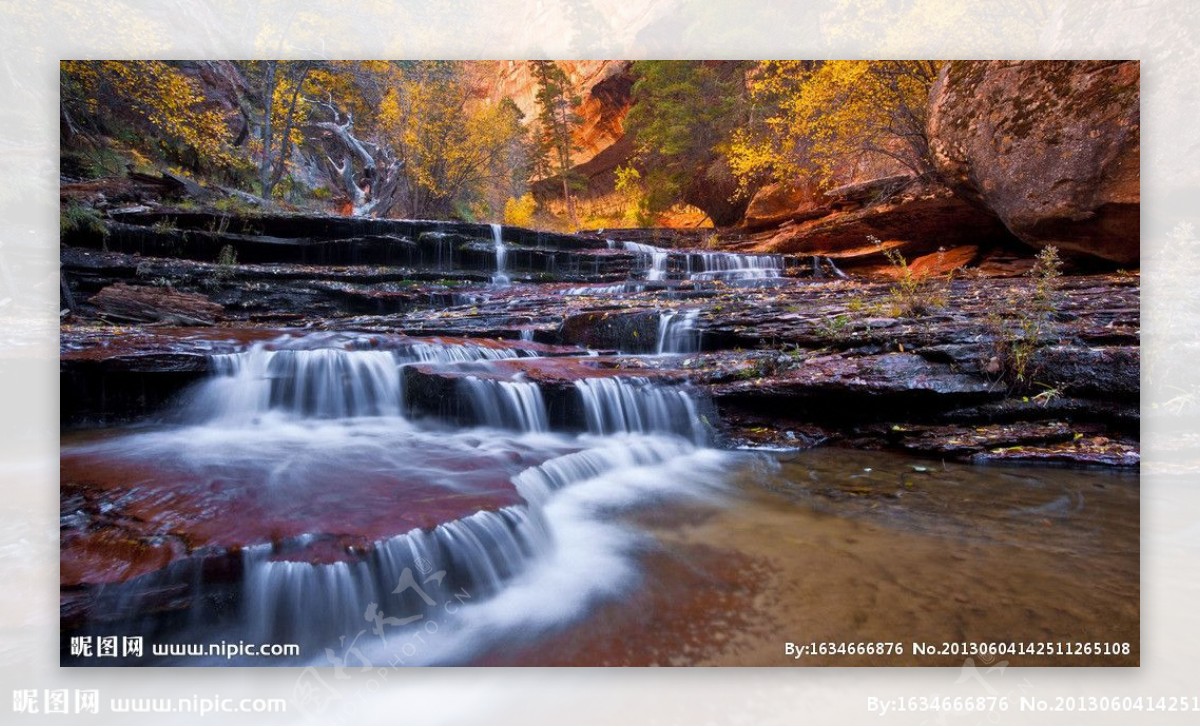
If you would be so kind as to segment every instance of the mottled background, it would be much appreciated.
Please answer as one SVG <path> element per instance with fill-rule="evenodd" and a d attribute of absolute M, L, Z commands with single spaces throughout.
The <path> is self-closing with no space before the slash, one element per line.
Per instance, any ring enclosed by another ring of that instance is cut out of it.
<path fill-rule="evenodd" d="M 1200 369 L 1192 358 L 1200 349 L 1197 218 L 1200 172 L 1197 145 L 1200 4 L 1182 0 L 1152 2 L 1013 0 L 887 0 L 802 2 L 709 0 L 448 0 L 336 2 L 329 0 L 98 1 L 0 0 L 0 592 L 0 707 L 5 721 L 37 722 L 47 717 L 11 714 L 10 688 L 100 689 L 100 723 L 294 722 L 415 723 L 911 723 L 1196 723 L 1200 714 L 1019 713 L 1020 697 L 1200 695 L 1196 658 L 1200 644 L 1199 575 Z M 249 58 L 1134 58 L 1142 60 L 1143 258 L 1143 666 L 1139 669 L 1009 669 L 981 662 L 954 669 L 549 670 L 456 669 L 304 674 L 291 670 L 66 670 L 58 668 L 57 503 L 57 61 L 62 58 Z M 281 716 L 107 715 L 107 699 L 121 696 L 309 697 Z M 1014 705 L 998 719 L 975 713 L 903 713 L 875 718 L 864 709 L 869 696 L 1008 696 Z M 49 718 L 78 724 L 84 716 Z"/>

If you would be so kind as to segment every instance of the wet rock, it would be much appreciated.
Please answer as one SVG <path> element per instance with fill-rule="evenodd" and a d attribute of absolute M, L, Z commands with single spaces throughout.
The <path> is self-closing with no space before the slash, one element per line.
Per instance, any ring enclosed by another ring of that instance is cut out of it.
<path fill-rule="evenodd" d="M 1037 379 L 1070 395 L 1090 396 L 1115 401 L 1136 401 L 1140 393 L 1140 350 L 1129 346 L 1078 347 L 1074 346 L 1047 346 L 1036 351 L 1031 358 L 1029 364 Z"/>
<path fill-rule="evenodd" d="M 224 308 L 200 294 L 179 292 L 170 289 L 145 286 L 134 286 L 118 283 L 105 288 L 90 299 L 89 303 L 107 317 L 118 321 L 141 322 L 157 322 L 178 325 L 211 325 L 223 317 Z"/>
<path fill-rule="evenodd" d="M 893 419 L 919 420 L 941 409 L 1000 398 L 1004 395 L 1004 387 L 979 377 L 956 373 L 950 366 L 930 362 L 914 354 L 896 353 L 863 357 L 829 356 L 810 358 L 796 369 L 771 377 L 715 386 L 713 391 L 718 403 L 727 402 L 756 411 L 787 411 L 791 416 L 814 422 L 829 421 L 839 422 Z"/>
<path fill-rule="evenodd" d="M 1063 250 L 1120 265 L 1136 265 L 1139 260 L 1140 157 L 1139 66 L 1137 61 L 959 61 L 948 64 L 932 91 L 928 133 L 938 173 L 958 193 L 995 213 L 1016 236 L 1035 248 L 1053 244 Z"/>
<path fill-rule="evenodd" d="M 617 311 L 588 311 L 566 316 L 563 321 L 560 331 L 561 340 L 565 343 L 580 345 L 596 349 L 618 349 L 626 351 L 653 352 L 656 348 L 660 318 L 657 312 L 647 311 L 628 314 Z"/>

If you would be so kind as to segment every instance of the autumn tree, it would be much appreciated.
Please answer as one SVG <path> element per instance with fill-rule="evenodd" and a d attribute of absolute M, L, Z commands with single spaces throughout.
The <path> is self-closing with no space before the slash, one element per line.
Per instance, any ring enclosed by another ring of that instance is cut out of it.
<path fill-rule="evenodd" d="M 63 61 L 60 66 L 61 95 L 60 117 L 64 140 L 68 145 L 82 139 L 87 143 L 100 144 L 99 137 L 125 136 L 130 144 L 137 143 L 147 150 L 154 150 L 165 159 L 196 170 L 230 168 L 240 161 L 232 148 L 230 122 L 223 113 L 209 104 L 195 81 L 182 73 L 175 65 L 162 61 Z"/>
<path fill-rule="evenodd" d="M 256 111 L 259 192 L 263 198 L 270 199 L 287 172 L 293 149 L 304 140 L 302 129 L 309 116 L 311 103 L 305 96 L 314 92 L 308 77 L 318 64 L 311 61 L 268 61 L 242 62 L 242 70 L 251 86 L 257 93 L 253 107 Z"/>
<path fill-rule="evenodd" d="M 625 121 L 625 128 L 634 138 L 641 183 L 646 193 L 645 206 L 650 214 L 662 211 L 681 201 L 701 208 L 716 225 L 735 224 L 744 212 L 749 196 L 746 189 L 741 190 L 726 160 L 734 132 L 745 123 L 748 106 L 745 76 L 752 64 L 729 61 L 638 61 L 633 64 L 633 105 Z"/>
<path fill-rule="evenodd" d="M 413 216 L 460 216 L 501 218 L 505 199 L 522 191 L 517 184 L 525 180 L 527 150 L 521 112 L 510 100 L 489 104 L 477 98 L 464 76 L 461 62 L 410 62 L 402 68 L 399 80 L 387 90 L 379 108 L 378 121 L 381 138 L 391 145 L 403 166 L 404 181 L 396 204 L 403 214 Z"/>
<path fill-rule="evenodd" d="M 572 155 L 575 150 L 574 131 L 582 121 L 577 109 L 581 101 L 565 71 L 555 61 L 543 60 L 529 61 L 531 72 L 537 84 L 538 129 L 535 141 L 533 172 L 543 178 L 559 177 L 562 185 L 564 203 L 572 225 L 578 227 L 578 221 L 571 189 L 573 181 L 571 173 Z"/>
<path fill-rule="evenodd" d="M 753 122 L 736 133 L 730 149 L 730 165 L 743 183 L 764 178 L 815 177 L 824 183 L 882 158 L 922 176 L 932 169 L 926 129 L 928 96 L 941 64 L 933 60 L 910 61 L 832 61 L 821 63 L 802 61 L 763 61 L 755 71 L 749 85 L 755 113 Z"/>

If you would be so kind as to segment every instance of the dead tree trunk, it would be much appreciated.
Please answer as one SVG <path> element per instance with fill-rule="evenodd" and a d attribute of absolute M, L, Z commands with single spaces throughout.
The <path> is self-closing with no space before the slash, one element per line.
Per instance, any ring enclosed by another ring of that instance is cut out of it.
<path fill-rule="evenodd" d="M 346 113 L 344 122 L 340 114 L 328 104 L 321 104 L 334 111 L 334 121 L 313 123 L 312 127 L 323 132 L 326 143 L 325 168 L 331 179 L 351 201 L 354 215 L 382 216 L 392 208 L 400 188 L 402 163 L 396 159 L 389 148 L 358 139 L 353 132 L 353 116 Z M 334 154 L 341 160 L 335 161 Z"/>

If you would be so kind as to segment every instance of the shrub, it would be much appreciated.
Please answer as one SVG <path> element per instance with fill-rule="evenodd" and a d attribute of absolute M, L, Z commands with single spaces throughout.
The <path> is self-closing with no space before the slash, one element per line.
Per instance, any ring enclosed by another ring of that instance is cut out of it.
<path fill-rule="evenodd" d="M 880 248 L 888 261 L 895 270 L 896 280 L 889 292 L 890 313 L 895 317 L 916 317 L 928 314 L 937 308 L 945 307 L 948 303 L 949 279 L 942 285 L 936 285 L 929 276 L 915 273 L 904 256 L 895 248 L 883 248 L 883 242 L 875 236 L 868 236 L 868 240 Z"/>
<path fill-rule="evenodd" d="M 60 236 L 65 236 L 72 233 L 94 234 L 104 238 L 108 236 L 109 231 L 102 218 L 100 213 L 92 207 L 80 204 L 76 202 L 71 202 L 60 211 Z"/>
<path fill-rule="evenodd" d="M 1033 355 L 1053 337 L 1059 306 L 1058 286 L 1062 265 L 1056 246 L 1047 246 L 1038 253 L 1035 263 L 1027 275 L 1026 283 L 1016 296 L 1000 299 L 989 315 L 989 325 L 992 329 L 996 354 L 1003 375 L 1015 388 L 1028 387 L 1036 373 L 1030 367 Z"/>
<path fill-rule="evenodd" d="M 509 197 L 504 206 L 504 223 L 508 225 L 526 227 L 530 226 L 538 207 L 537 202 L 532 193 L 527 193 L 518 198 Z"/>

